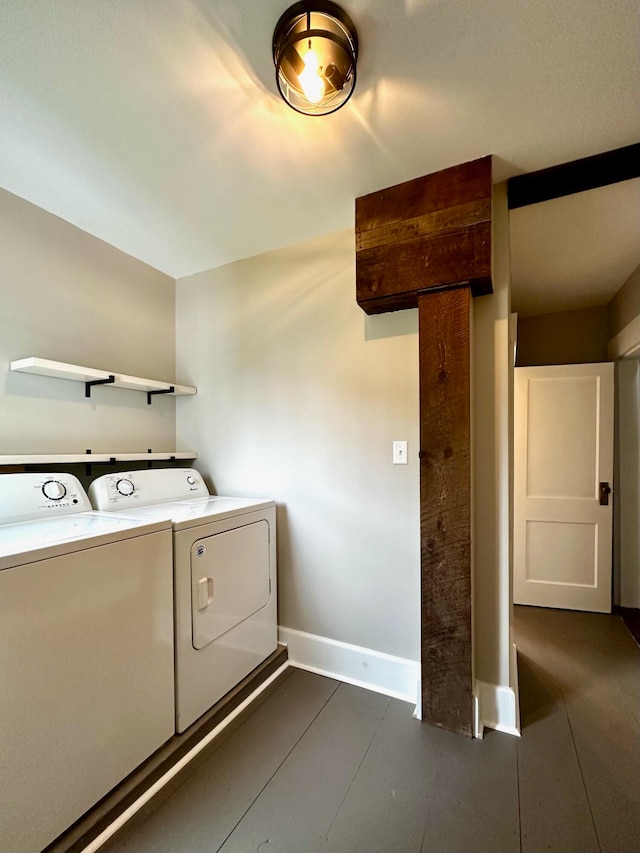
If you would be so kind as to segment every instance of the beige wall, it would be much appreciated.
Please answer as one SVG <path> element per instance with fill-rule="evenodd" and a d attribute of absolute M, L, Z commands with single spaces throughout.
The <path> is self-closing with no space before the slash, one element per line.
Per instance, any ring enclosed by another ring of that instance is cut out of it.
<path fill-rule="evenodd" d="M 415 310 L 367 318 L 356 303 L 354 234 L 352 229 L 177 281 L 177 369 L 183 381 L 198 385 L 198 397 L 177 401 L 178 442 L 199 450 L 198 465 L 218 494 L 271 495 L 278 501 L 279 621 L 283 626 L 417 661 L 420 655 L 420 561 L 418 431 L 419 422 L 417 317 Z M 500 192 L 497 201 L 501 237 L 495 295 L 475 300 L 474 324 L 475 440 L 479 452 L 474 469 L 478 521 L 474 530 L 476 675 L 488 681 L 509 685 L 509 337 L 509 275 L 506 195 Z M 392 440 L 409 440 L 409 465 L 391 465 Z"/>
<path fill-rule="evenodd" d="M 485 682 L 508 687 L 513 684 L 516 675 L 510 671 L 511 580 L 510 511 L 510 485 L 512 478 L 512 451 L 511 402 L 513 382 L 509 327 L 510 321 L 510 266 L 509 233 L 506 185 L 494 186 L 493 205 L 493 242 L 492 273 L 494 294 L 473 300 L 473 405 L 472 410 L 474 527 L 473 531 L 474 577 L 474 643 L 475 677 Z"/>
<path fill-rule="evenodd" d="M 608 328 L 609 338 L 613 338 L 632 322 L 640 313 L 640 266 L 638 266 L 609 303 L 608 308 Z"/>
<path fill-rule="evenodd" d="M 595 363 L 607 361 L 607 344 L 609 339 L 608 314 L 606 305 L 588 308 L 547 314 L 530 317 L 518 317 L 517 338 L 517 366 L 531 366 L 578 363 Z"/>
<path fill-rule="evenodd" d="M 175 404 L 173 398 L 158 398 L 148 407 L 143 393 L 119 389 L 96 389 L 87 401 L 81 383 L 9 372 L 10 361 L 33 356 L 151 378 L 175 379 L 175 281 L 22 199 L 0 189 L 0 368 L 3 378 L 0 387 L 0 454 L 79 453 L 90 447 L 96 452 L 175 449 Z"/>
<path fill-rule="evenodd" d="M 609 360 L 607 344 L 640 316 L 640 267 L 638 267 L 607 305 L 527 317 L 518 317 L 517 348 L 517 366 L 533 366 L 550 364 L 595 363 Z"/>
<path fill-rule="evenodd" d="M 278 501 L 279 622 L 287 627 L 415 660 L 419 657 L 419 523 L 417 311 L 367 318 L 355 302 L 355 253 L 352 229 L 177 281 L 177 364 L 184 381 L 198 384 L 198 397 L 177 402 L 178 441 L 199 450 L 199 466 L 219 494 L 271 495 Z M 392 440 L 408 440 L 409 465 L 392 466 Z"/>
<path fill-rule="evenodd" d="M 615 469 L 614 474 L 614 547 L 613 552 L 614 566 L 614 602 L 624 607 L 640 608 L 640 387 L 640 359 L 634 358 L 616 361 Z"/>

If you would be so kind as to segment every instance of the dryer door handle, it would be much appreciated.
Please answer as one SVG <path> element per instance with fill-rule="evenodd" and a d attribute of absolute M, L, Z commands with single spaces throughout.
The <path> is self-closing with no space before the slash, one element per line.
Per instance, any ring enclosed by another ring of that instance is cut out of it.
<path fill-rule="evenodd" d="M 197 581 L 197 605 L 199 610 L 205 610 L 211 603 L 213 599 L 213 578 L 204 576 Z"/>

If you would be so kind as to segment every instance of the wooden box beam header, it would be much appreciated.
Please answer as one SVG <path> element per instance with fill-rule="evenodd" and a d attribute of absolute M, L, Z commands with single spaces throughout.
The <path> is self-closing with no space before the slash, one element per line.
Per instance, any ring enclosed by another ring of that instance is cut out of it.
<path fill-rule="evenodd" d="M 491 205 L 492 187 L 491 156 L 480 159 L 394 186 L 356 199 L 356 293 L 358 304 L 369 314 L 417 307 L 419 292 L 469 284 L 474 296 L 492 292 L 491 273 Z"/>

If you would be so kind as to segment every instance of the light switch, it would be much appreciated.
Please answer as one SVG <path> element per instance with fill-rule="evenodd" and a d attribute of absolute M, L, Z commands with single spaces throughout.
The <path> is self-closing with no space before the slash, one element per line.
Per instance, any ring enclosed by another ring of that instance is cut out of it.
<path fill-rule="evenodd" d="M 393 441 L 393 464 L 407 464 L 407 441 Z"/>

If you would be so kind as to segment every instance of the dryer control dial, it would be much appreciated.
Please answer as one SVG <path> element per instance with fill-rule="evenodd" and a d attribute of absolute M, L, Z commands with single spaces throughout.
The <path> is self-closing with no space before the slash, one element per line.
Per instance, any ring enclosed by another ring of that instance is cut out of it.
<path fill-rule="evenodd" d="M 53 480 L 47 480 L 42 487 L 42 492 L 46 498 L 57 501 L 62 499 L 66 496 L 67 492 L 65 485 L 59 481 Z"/>
<path fill-rule="evenodd" d="M 119 479 L 116 484 L 116 489 L 118 493 L 124 496 L 128 496 L 132 495 L 135 490 L 135 486 L 131 480 L 125 478 Z"/>
<path fill-rule="evenodd" d="M 195 478 L 191 475 L 188 475 L 186 479 L 188 484 L 190 485 L 194 485 L 196 481 L 195 482 Z"/>

